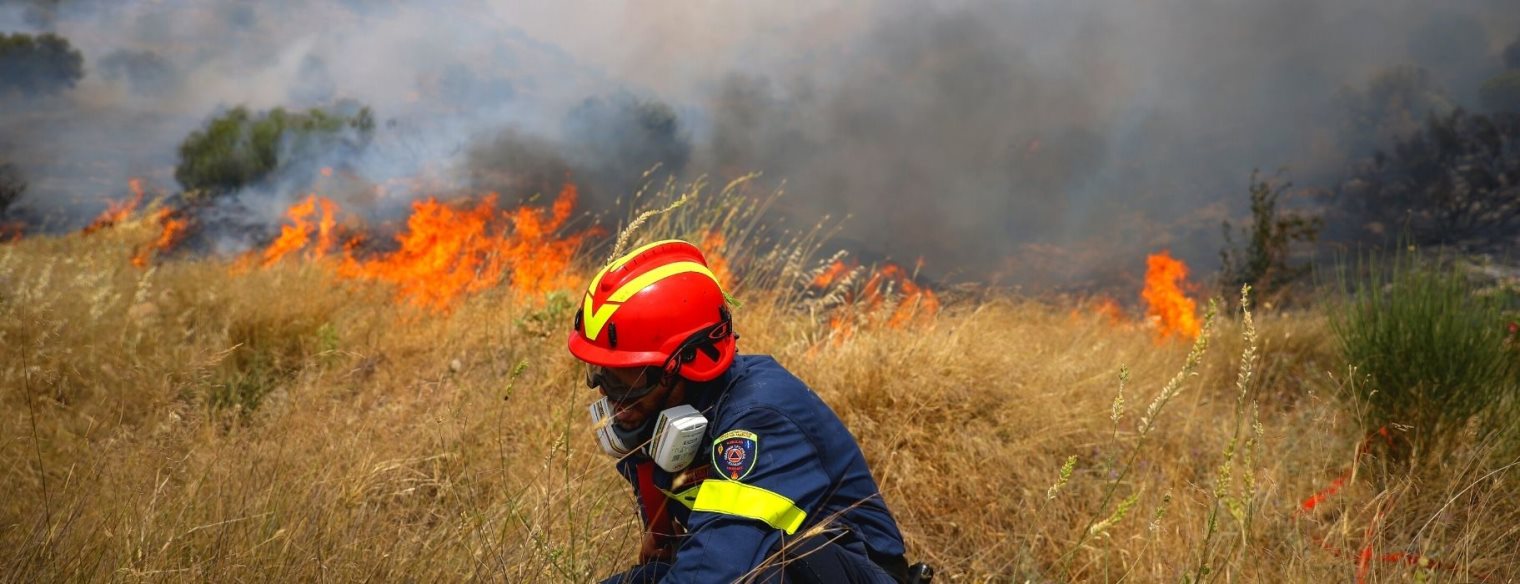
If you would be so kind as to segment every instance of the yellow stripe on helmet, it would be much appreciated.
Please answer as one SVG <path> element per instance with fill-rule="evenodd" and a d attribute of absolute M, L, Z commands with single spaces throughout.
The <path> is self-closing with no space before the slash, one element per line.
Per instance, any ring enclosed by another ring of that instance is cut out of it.
<path fill-rule="evenodd" d="M 705 266 L 696 262 L 686 261 L 662 265 L 641 274 L 617 289 L 601 307 L 594 307 L 591 291 L 585 296 L 583 308 L 583 321 L 587 338 L 595 341 L 605 325 L 620 306 L 634 295 L 651 285 L 675 275 L 687 273 L 698 273 L 707 277 L 717 284 L 716 276 Z M 602 272 L 604 273 L 620 264 L 615 264 Z M 625 256 L 621 262 L 631 256 Z M 602 274 L 597 274 L 598 281 Z M 592 291 L 597 284 L 593 283 Z"/>
<path fill-rule="evenodd" d="M 593 294 L 605 274 L 622 266 L 630 261 L 635 257 L 652 248 L 661 245 L 669 243 L 686 243 L 681 240 L 663 240 L 644 245 L 616 259 L 596 273 L 587 289 L 587 294 Z"/>
<path fill-rule="evenodd" d="M 759 520 L 790 535 L 794 534 L 805 521 L 806 513 L 786 497 L 768 490 L 735 481 L 710 479 L 702 483 L 696 500 L 692 507 L 693 511 L 725 514 Z"/>

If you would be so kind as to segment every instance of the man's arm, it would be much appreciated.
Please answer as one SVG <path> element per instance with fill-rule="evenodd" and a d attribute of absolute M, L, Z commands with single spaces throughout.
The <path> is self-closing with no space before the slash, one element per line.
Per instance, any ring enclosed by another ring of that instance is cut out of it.
<path fill-rule="evenodd" d="M 689 533 L 676 553 L 675 564 L 662 582 L 730 582 L 750 576 L 782 542 L 784 536 L 797 534 L 809 518 L 807 511 L 818 508 L 829 486 L 829 479 L 821 464 L 815 447 L 797 425 L 779 412 L 758 407 L 742 414 L 736 422 L 723 429 L 709 450 L 712 475 L 702 484 L 688 523 Z"/>

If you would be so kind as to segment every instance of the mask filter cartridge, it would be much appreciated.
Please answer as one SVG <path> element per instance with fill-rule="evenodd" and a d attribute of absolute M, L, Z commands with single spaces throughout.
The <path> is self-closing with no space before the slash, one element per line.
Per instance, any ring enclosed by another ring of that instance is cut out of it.
<path fill-rule="evenodd" d="M 661 411 L 649 446 L 651 457 L 657 465 L 668 472 L 678 472 L 688 467 L 702 448 L 702 444 L 708 420 L 690 405 L 681 405 Z"/>
<path fill-rule="evenodd" d="M 592 403 L 589 408 L 591 419 L 598 442 L 605 453 L 615 458 L 621 458 L 627 455 L 632 449 L 629 445 L 625 445 L 615 431 L 612 418 L 613 413 L 609 401 L 605 397 Z"/>
<path fill-rule="evenodd" d="M 655 422 L 654 429 L 645 449 L 657 465 L 668 472 L 677 472 L 688 467 L 702 448 L 708 420 L 690 405 L 680 405 L 661 411 Z M 591 404 L 589 411 L 598 441 L 603 451 L 611 457 L 623 458 L 643 444 L 631 444 L 620 436 L 612 421 L 613 411 L 609 402 L 605 397 Z"/>

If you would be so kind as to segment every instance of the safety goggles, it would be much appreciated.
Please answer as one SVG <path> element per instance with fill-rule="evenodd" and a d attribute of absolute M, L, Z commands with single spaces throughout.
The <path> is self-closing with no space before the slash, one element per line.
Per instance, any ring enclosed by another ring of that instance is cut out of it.
<path fill-rule="evenodd" d="M 659 367 L 646 367 L 634 385 L 625 384 L 603 366 L 587 364 L 586 385 L 594 389 L 599 387 L 611 402 L 630 402 L 648 395 L 666 381 L 675 379 L 679 374 L 682 364 L 694 360 L 698 350 L 715 361 L 721 357 L 717 342 L 732 335 L 737 338 L 731 331 L 731 317 L 726 308 L 719 307 L 720 321 L 695 332 L 679 345 Z"/>
<path fill-rule="evenodd" d="M 586 369 L 586 380 L 587 386 L 594 389 L 600 387 L 603 393 L 612 402 L 629 402 L 644 397 L 659 387 L 663 379 L 659 369 L 654 367 L 646 367 L 633 385 L 623 383 L 619 378 L 604 367 L 589 364 Z"/>

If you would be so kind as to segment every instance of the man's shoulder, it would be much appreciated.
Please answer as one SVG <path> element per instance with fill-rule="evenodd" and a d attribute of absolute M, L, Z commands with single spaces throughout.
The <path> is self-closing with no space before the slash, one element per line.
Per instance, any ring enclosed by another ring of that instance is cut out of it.
<path fill-rule="evenodd" d="M 782 403 L 791 398 L 794 392 L 802 392 L 811 393 L 811 389 L 800 379 L 771 356 L 757 354 L 736 356 L 736 374 L 728 387 L 729 399 L 750 403 L 763 404 L 769 402 Z"/>
<path fill-rule="evenodd" d="M 720 414 L 723 421 L 731 421 L 743 416 L 777 414 L 788 417 L 802 409 L 811 408 L 816 397 L 806 384 L 769 355 L 738 355 L 735 360 L 735 372 L 721 401 Z"/>

